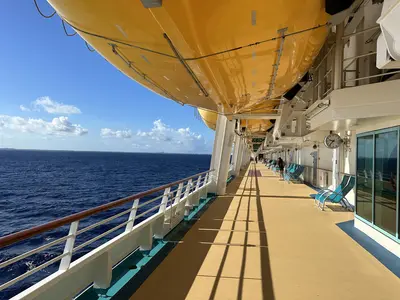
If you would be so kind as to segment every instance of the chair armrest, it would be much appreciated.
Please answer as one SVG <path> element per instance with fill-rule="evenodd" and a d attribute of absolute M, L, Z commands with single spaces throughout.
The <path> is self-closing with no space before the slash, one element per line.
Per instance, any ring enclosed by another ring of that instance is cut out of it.
<path fill-rule="evenodd" d="M 342 198 L 346 197 L 342 194 L 340 194 L 334 191 L 329 190 L 325 193 L 320 196 L 324 196 L 322 195 L 326 194 L 325 198 L 324 199 L 320 199 L 320 202 L 321 200 L 326 201 L 327 198 L 332 195 L 339 196 Z"/>
<path fill-rule="evenodd" d="M 335 192 L 329 189 L 323 189 L 319 191 L 318 194 L 322 194 L 321 195 L 327 192 Z"/>

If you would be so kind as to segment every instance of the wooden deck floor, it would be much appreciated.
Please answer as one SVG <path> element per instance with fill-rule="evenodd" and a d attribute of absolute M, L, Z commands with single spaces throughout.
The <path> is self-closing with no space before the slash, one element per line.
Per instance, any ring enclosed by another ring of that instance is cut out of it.
<path fill-rule="evenodd" d="M 330 210 L 323 212 L 317 209 L 308 195 L 314 191 L 302 184 L 288 184 L 280 180 L 261 164 L 251 164 L 248 170 L 259 170 L 262 176 L 248 176 L 248 171 L 235 179 L 228 187 L 226 196 L 218 197 L 185 236 L 182 243 L 178 244 L 136 292 L 131 299 L 268 299 L 286 300 L 339 299 L 380 299 L 391 300 L 400 299 L 400 280 L 365 250 L 344 233 L 336 224 L 353 219 L 353 214 L 349 212 Z"/>

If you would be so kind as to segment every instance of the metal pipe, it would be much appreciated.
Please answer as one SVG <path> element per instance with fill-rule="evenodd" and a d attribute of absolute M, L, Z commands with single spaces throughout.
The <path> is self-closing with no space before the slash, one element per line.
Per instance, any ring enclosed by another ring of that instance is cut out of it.
<path fill-rule="evenodd" d="M 371 52 L 367 53 L 352 57 L 344 58 L 343 61 L 346 61 L 352 59 L 356 59 L 361 58 L 363 57 L 372 55 L 377 54 L 376 50 L 375 52 Z"/>
<path fill-rule="evenodd" d="M 365 54 L 364 54 L 357 56 L 352 57 L 350 58 L 346 58 L 342 60 L 344 61 L 348 60 L 352 59 L 352 60 L 347 66 L 343 68 L 344 72 L 348 68 L 359 58 L 369 56 L 375 54 L 377 54 L 377 52 L 373 52 Z"/>
<path fill-rule="evenodd" d="M 124 226 L 125 225 L 131 221 L 129 220 L 128 220 L 124 222 L 103 233 L 81 244 L 73 249 L 73 252 L 75 252 L 94 242 L 99 239 L 107 235 Z"/>
<path fill-rule="evenodd" d="M 117 45 L 113 44 L 109 44 L 112 48 L 113 53 L 119 57 L 128 67 L 128 68 L 132 70 L 139 76 L 144 80 L 155 87 L 159 89 L 168 97 L 174 101 L 182 105 L 184 105 L 185 104 L 174 97 L 174 96 L 148 76 L 135 66 L 134 67 L 133 63 L 126 58 L 119 49 L 117 51 Z"/>
<path fill-rule="evenodd" d="M 134 208 L 130 208 L 110 217 L 103 220 L 95 223 L 84 228 L 78 231 L 77 231 L 76 235 L 79 235 L 87 231 L 104 224 L 113 220 L 126 214 L 131 212 L 133 209 Z"/>
<path fill-rule="evenodd" d="M 52 259 L 47 262 L 40 265 L 31 270 L 30 270 L 23 274 L 1 285 L 0 286 L 0 291 L 6 288 L 23 279 L 33 274 L 50 265 L 60 260 L 67 255 L 68 255 L 68 253 L 64 253 Z"/>
<path fill-rule="evenodd" d="M 380 29 L 380 26 L 378 25 L 376 26 L 375 26 L 362 30 L 360 30 L 360 31 L 345 35 L 342 36 L 342 40 L 346 39 L 350 37 L 354 36 L 370 31 L 378 29 Z"/>
<path fill-rule="evenodd" d="M 186 70 L 195 82 L 204 95 L 206 97 L 210 96 L 209 95 L 205 88 L 203 86 L 200 81 L 196 76 L 192 70 L 186 62 L 182 56 L 173 44 L 166 33 L 163 34 L 164 37 L 167 41 L 172 50 Z"/>
<path fill-rule="evenodd" d="M 334 74 L 333 89 L 340 89 L 342 86 L 343 63 L 343 39 L 342 39 L 344 32 L 344 23 L 342 22 L 336 26 L 336 44 L 334 56 Z"/>
<path fill-rule="evenodd" d="M 315 67 L 314 66 L 314 70 L 316 70 L 320 67 L 324 60 L 325 60 L 332 50 L 334 48 L 335 44 L 333 44 L 328 50 L 328 51 L 321 60 L 319 64 Z"/>
<path fill-rule="evenodd" d="M 272 74 L 270 83 L 268 91 L 266 97 L 266 99 L 270 99 L 271 96 L 273 92 L 275 85 L 275 83 L 279 66 L 281 57 L 283 52 L 283 47 L 285 40 L 285 32 L 286 32 L 288 28 L 287 27 L 278 30 L 278 33 L 281 37 L 279 41 L 280 42 L 279 47 L 277 51 L 277 57 L 275 62 L 273 66 L 273 74 Z"/>
<path fill-rule="evenodd" d="M 39 247 L 31 250 L 20 255 L 12 258 L 6 261 L 1 262 L 0 265 L 0 269 L 5 267 L 11 264 L 19 261 L 34 254 L 42 251 L 53 246 L 62 242 L 66 240 L 70 237 L 72 237 L 69 235 L 67 235 L 63 237 L 59 239 L 58 239 L 46 244 Z"/>
<path fill-rule="evenodd" d="M 333 89 L 331 88 L 327 90 L 322 96 L 322 98 L 323 98 L 330 93 Z"/>
<path fill-rule="evenodd" d="M 345 83 L 348 82 L 357 81 L 365 79 L 378 77 L 382 76 L 395 74 L 400 73 L 400 71 L 392 71 L 394 72 L 390 72 L 374 75 L 363 77 L 358 78 L 354 79 L 351 79 L 344 81 Z"/>
<path fill-rule="evenodd" d="M 276 114 L 269 114 L 265 113 L 267 114 L 240 114 L 232 115 L 232 118 L 235 119 L 240 119 L 242 120 L 247 119 L 245 120 L 252 119 L 279 119 L 280 117 L 280 115 Z"/>
<path fill-rule="evenodd" d="M 326 73 L 323 78 L 325 78 L 331 73 L 333 69 L 331 67 Z"/>

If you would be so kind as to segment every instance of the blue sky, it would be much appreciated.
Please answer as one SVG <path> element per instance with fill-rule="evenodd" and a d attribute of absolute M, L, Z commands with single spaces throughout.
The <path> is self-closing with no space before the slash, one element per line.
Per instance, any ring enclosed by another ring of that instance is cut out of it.
<path fill-rule="evenodd" d="M 45 19 L 39 15 L 32 1 L 3 0 L 0 12 L 0 23 L 2 43 L 0 50 L 0 147 L 8 147 L 28 149 L 55 149 L 70 150 L 172 152 L 211 153 L 214 133 L 195 117 L 193 107 L 183 107 L 170 100 L 163 98 L 144 88 L 121 73 L 98 54 L 89 52 L 80 36 L 68 37 L 64 34 L 60 18 L 56 15 L 51 19 Z M 52 9 L 45 0 L 37 0 L 44 13 L 51 13 Z"/>

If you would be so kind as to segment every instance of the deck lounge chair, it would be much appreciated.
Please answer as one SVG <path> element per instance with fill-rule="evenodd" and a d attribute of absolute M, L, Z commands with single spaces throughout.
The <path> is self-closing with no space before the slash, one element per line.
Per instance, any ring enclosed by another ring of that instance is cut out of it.
<path fill-rule="evenodd" d="M 315 202 L 321 210 L 324 210 L 326 200 L 332 203 L 339 203 L 348 210 L 353 211 L 353 209 L 346 198 L 347 194 L 352 190 L 355 184 L 355 177 L 348 175 L 344 175 L 340 184 L 334 191 L 327 189 L 320 192 L 315 196 Z"/>
<path fill-rule="evenodd" d="M 298 181 L 300 180 L 300 176 L 303 172 L 304 170 L 304 166 L 295 164 L 292 165 L 287 171 L 284 176 L 284 179 L 289 182 L 292 181 Z"/>
<path fill-rule="evenodd" d="M 319 204 L 319 199 L 324 195 L 330 192 L 340 193 L 347 184 L 350 178 L 350 176 L 345 174 L 342 179 L 341 183 L 337 186 L 335 190 L 333 191 L 329 189 L 322 189 L 317 193 L 319 194 L 310 194 L 310 197 L 314 198 L 314 202 L 316 205 Z"/>

